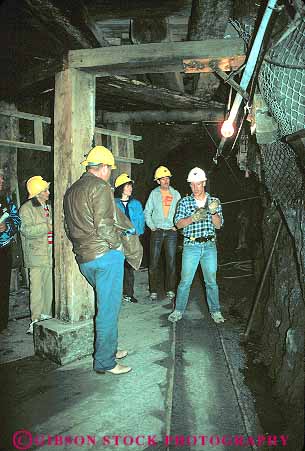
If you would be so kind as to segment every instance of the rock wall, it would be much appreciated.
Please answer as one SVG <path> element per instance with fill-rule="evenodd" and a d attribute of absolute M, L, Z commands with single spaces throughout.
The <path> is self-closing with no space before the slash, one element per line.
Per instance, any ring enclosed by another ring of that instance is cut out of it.
<path fill-rule="evenodd" d="M 261 350 L 260 360 L 267 367 L 267 371 L 273 382 L 273 394 L 280 400 L 289 430 L 295 432 L 295 436 L 299 435 L 300 431 L 303 427 L 304 373 L 303 363 L 304 343 L 304 280 L 301 276 L 302 272 L 298 256 L 299 250 L 295 245 L 295 241 L 283 217 L 275 207 L 268 207 L 265 211 L 262 225 L 263 237 L 263 247 L 264 261 L 266 261 L 275 236 L 279 221 L 283 219 L 283 226 L 275 250 L 272 261 L 267 285 L 260 303 L 260 307 L 254 328 L 257 342 Z M 304 238 L 305 223 L 299 225 L 302 230 L 302 235 Z"/>

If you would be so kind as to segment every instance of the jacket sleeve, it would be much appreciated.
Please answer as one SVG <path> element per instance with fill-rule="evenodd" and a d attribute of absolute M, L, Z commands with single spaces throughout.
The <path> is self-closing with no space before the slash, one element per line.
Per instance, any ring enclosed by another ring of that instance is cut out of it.
<path fill-rule="evenodd" d="M 35 223 L 34 220 L 33 216 L 30 211 L 26 206 L 22 206 L 19 211 L 21 222 L 21 226 L 20 230 L 22 235 L 23 235 L 27 238 L 33 238 L 42 236 L 47 234 L 48 230 L 48 227 L 47 222 Z"/>
<path fill-rule="evenodd" d="M 144 233 L 145 227 L 145 221 L 143 209 L 142 205 L 140 201 L 137 201 L 137 206 L 138 224 L 138 234 L 141 235 Z"/>
<path fill-rule="evenodd" d="M 120 210 L 124 213 L 125 213 L 123 205 L 120 199 L 116 198 L 115 199 L 114 197 L 115 203 Z"/>
<path fill-rule="evenodd" d="M 5 222 L 6 222 L 7 228 L 6 232 L 10 238 L 14 236 L 19 229 L 20 227 L 21 222 L 16 205 L 14 203 L 10 197 L 7 198 L 9 217 Z"/>
<path fill-rule="evenodd" d="M 121 242 L 118 231 L 115 225 L 114 212 L 114 208 L 115 204 L 111 190 L 110 186 L 106 186 L 100 185 L 93 195 L 94 223 L 97 235 L 103 240 L 109 244 L 111 248 L 116 249 L 121 246 Z"/>
<path fill-rule="evenodd" d="M 145 206 L 144 213 L 145 221 L 147 225 L 150 229 L 154 229 L 156 228 L 153 222 L 152 218 L 153 208 L 154 210 L 153 201 L 153 193 L 150 193 L 150 194 Z"/>

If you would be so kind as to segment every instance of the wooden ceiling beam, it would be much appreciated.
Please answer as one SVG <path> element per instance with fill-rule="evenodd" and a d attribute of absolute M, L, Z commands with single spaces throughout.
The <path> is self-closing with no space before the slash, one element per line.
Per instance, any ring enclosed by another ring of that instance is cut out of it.
<path fill-rule="evenodd" d="M 216 102 L 207 102 L 200 98 L 172 91 L 168 89 L 149 85 L 143 82 L 119 76 L 112 76 L 114 77 L 97 78 L 96 91 L 97 105 L 103 105 L 105 99 L 111 99 L 113 105 L 121 104 L 122 110 L 131 109 L 130 107 L 124 105 L 124 99 L 126 99 L 126 103 L 133 103 L 136 105 L 141 105 L 146 104 L 147 106 L 141 109 L 157 109 L 161 107 L 165 110 L 175 109 L 188 110 L 192 110 L 204 108 L 219 108 L 222 112 L 223 108 L 223 104 Z M 116 101 L 117 97 L 120 101 Z M 132 108 L 135 110 L 138 108 Z"/>
<path fill-rule="evenodd" d="M 164 17 L 179 13 L 179 15 L 185 15 L 189 16 L 192 2 L 192 0 L 132 0 L 125 1 L 119 0 L 95 0 L 96 1 L 87 4 L 88 13 L 94 21 L 102 21 L 114 18 L 117 19 L 132 18 L 155 17 Z"/>
<path fill-rule="evenodd" d="M 73 50 L 68 53 L 68 57 L 67 64 L 69 68 L 75 68 L 93 72 L 100 76 L 115 75 L 150 73 L 179 72 L 183 72 L 183 66 L 182 61 L 186 59 L 198 58 L 210 60 L 215 65 L 222 68 L 229 62 L 233 70 L 239 67 L 241 59 L 245 58 L 244 47 L 244 41 L 241 39 L 212 39 L 204 41 L 185 42 L 155 43 L 148 44 L 119 46 L 108 48 Z M 213 72 L 213 67 L 207 67 L 207 72 Z"/>
<path fill-rule="evenodd" d="M 146 123 L 169 122 L 183 123 L 188 122 L 197 122 L 216 123 L 224 121 L 224 110 L 217 108 L 209 107 L 194 111 L 174 110 L 169 111 L 159 110 L 136 111 L 122 112 L 110 112 L 96 111 L 96 123 L 123 123 L 125 122 L 130 123 Z"/>
<path fill-rule="evenodd" d="M 83 30 L 73 24 L 70 19 L 58 8 L 53 0 L 24 0 L 31 13 L 40 22 L 43 29 L 50 35 L 54 37 L 54 41 L 62 43 L 62 54 L 66 49 L 81 48 L 90 48 L 95 47 L 99 44 L 89 29 Z"/>

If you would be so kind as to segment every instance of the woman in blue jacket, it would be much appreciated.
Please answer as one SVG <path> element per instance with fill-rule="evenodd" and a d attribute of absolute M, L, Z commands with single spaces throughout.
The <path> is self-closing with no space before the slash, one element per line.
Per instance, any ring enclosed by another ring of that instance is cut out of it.
<path fill-rule="evenodd" d="M 130 179 L 127 173 L 123 173 L 117 177 L 115 181 L 115 202 L 120 209 L 130 220 L 139 236 L 143 234 L 145 225 L 144 215 L 142 206 L 140 202 L 132 197 L 133 185 L 134 181 Z M 134 270 L 125 259 L 124 270 L 123 293 L 123 300 L 134 303 L 138 302 L 134 295 Z"/>

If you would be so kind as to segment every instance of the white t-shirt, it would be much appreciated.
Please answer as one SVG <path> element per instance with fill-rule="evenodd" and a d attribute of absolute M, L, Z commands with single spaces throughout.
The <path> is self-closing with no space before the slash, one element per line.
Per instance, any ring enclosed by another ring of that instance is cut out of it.
<path fill-rule="evenodd" d="M 205 207 L 207 200 L 207 198 L 203 199 L 205 200 L 199 200 L 195 199 L 196 203 L 198 207 L 198 208 L 203 207 Z"/>

